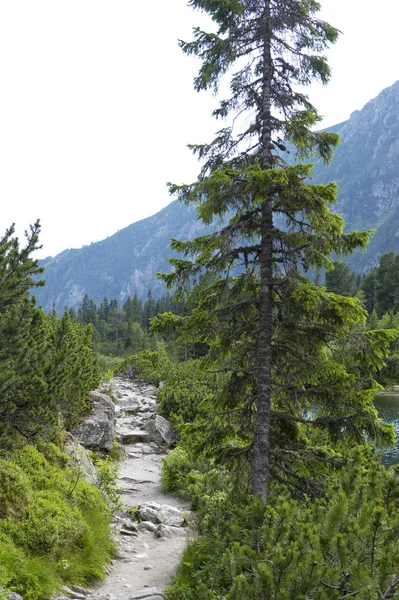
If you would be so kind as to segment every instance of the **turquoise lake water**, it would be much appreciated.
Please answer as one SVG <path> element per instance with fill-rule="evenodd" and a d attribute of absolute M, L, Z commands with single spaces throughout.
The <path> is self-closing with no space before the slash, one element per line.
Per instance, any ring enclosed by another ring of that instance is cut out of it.
<path fill-rule="evenodd" d="M 388 450 L 384 450 L 383 455 L 383 462 L 386 466 L 399 463 L 399 395 L 393 396 L 384 395 L 375 397 L 375 405 L 378 411 L 380 417 L 384 422 L 392 424 L 396 430 L 397 440 L 396 447 Z"/>

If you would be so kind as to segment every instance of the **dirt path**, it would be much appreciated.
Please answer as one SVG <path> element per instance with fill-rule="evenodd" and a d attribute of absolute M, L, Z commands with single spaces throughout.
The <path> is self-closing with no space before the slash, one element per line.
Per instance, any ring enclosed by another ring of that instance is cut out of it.
<path fill-rule="evenodd" d="M 149 441 L 145 427 L 156 412 L 156 390 L 148 385 L 115 378 L 113 382 L 114 394 L 116 398 L 117 430 L 119 439 L 124 446 L 125 458 L 120 465 L 119 474 L 120 485 L 123 489 L 123 500 L 126 508 L 139 505 L 140 522 L 133 521 L 127 511 L 117 513 L 113 527 L 119 546 L 119 554 L 112 567 L 106 580 L 90 597 L 97 600 L 131 600 L 135 598 L 150 600 L 161 600 L 163 596 L 162 592 L 170 583 L 190 534 L 188 528 L 184 527 L 187 507 L 178 499 L 163 494 L 160 489 L 160 467 L 164 451 L 160 450 L 159 444 Z"/>

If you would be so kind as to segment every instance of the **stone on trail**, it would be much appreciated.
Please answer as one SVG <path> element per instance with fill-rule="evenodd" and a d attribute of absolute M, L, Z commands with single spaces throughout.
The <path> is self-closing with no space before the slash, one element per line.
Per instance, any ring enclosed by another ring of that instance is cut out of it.
<path fill-rule="evenodd" d="M 115 406 L 110 396 L 97 390 L 89 393 L 89 398 L 92 403 L 93 409 L 92 415 L 72 430 L 72 434 L 79 439 L 84 446 L 88 448 L 93 448 L 110 451 L 113 447 L 116 436 L 115 427 Z"/>
<path fill-rule="evenodd" d="M 165 597 L 163 595 L 163 591 L 158 588 L 153 587 L 151 588 L 144 588 L 135 592 L 135 593 L 131 598 L 131 600 L 141 600 L 145 599 L 147 600 L 152 597 L 159 597 L 162 599 L 161 600 Z"/>
<path fill-rule="evenodd" d="M 130 531 L 137 532 L 138 531 L 136 523 L 135 523 L 130 519 L 123 519 L 125 520 L 121 520 L 123 524 L 123 528 Z"/>
<path fill-rule="evenodd" d="M 149 501 L 144 503 L 140 506 L 145 506 L 153 509 L 158 511 L 162 507 L 160 506 L 163 506 L 158 503 L 153 501 Z"/>
<path fill-rule="evenodd" d="M 171 526 L 160 524 L 157 528 L 155 532 L 155 536 L 160 539 L 165 538 L 169 539 L 173 537 L 180 536 L 185 536 L 186 532 L 184 528 Z"/>
<path fill-rule="evenodd" d="M 158 518 L 158 511 L 155 509 L 145 505 L 140 505 L 140 506 L 137 511 L 137 513 L 141 521 L 149 521 L 155 524 L 155 523 L 159 523 Z"/>
<path fill-rule="evenodd" d="M 155 532 L 157 528 L 157 524 L 153 523 L 149 521 L 143 521 L 139 523 L 138 522 L 137 527 L 139 531 L 144 531 Z"/>
<path fill-rule="evenodd" d="M 143 442 L 148 440 L 148 431 L 138 429 L 134 430 L 131 430 L 124 430 L 118 432 L 118 438 L 122 444 L 128 445 L 131 444 L 135 444 L 138 442 Z"/>
<path fill-rule="evenodd" d="M 164 600 L 164 596 L 163 595 L 155 594 L 157 595 L 146 596 L 145 599 L 146 600 Z"/>
<path fill-rule="evenodd" d="M 160 523 L 176 527 L 181 527 L 184 523 L 184 519 L 180 510 L 170 506 L 166 505 L 162 505 L 158 513 L 158 523 Z"/>
<path fill-rule="evenodd" d="M 183 527 L 185 520 L 182 515 L 182 511 L 174 507 L 167 505 L 160 505 L 154 502 L 149 502 L 139 506 L 137 513 L 140 520 L 143 521 L 149 521 L 155 524 L 163 524 L 175 527 Z"/>
<path fill-rule="evenodd" d="M 82 587 L 78 585 L 73 585 L 71 586 L 73 591 L 80 593 L 86 596 L 93 593 L 93 591 Z"/>
<path fill-rule="evenodd" d="M 76 598 L 78 600 L 82 600 L 85 598 L 86 594 L 83 594 L 73 590 L 66 586 L 63 586 L 62 589 L 63 592 L 68 596 L 72 598 Z"/>
<path fill-rule="evenodd" d="M 162 520 L 162 524 L 173 527 L 183 527 L 185 522 L 185 520 L 181 517 L 176 516 L 176 517 L 170 516 L 172 517 L 169 517 L 163 521 Z"/>
<path fill-rule="evenodd" d="M 137 535 L 137 531 L 134 530 L 120 529 L 119 533 L 121 534 L 119 535 L 131 536 L 135 536 Z"/>
<path fill-rule="evenodd" d="M 178 437 L 170 422 L 163 417 L 157 414 L 154 419 L 150 420 L 147 427 L 149 435 L 149 441 L 155 442 L 159 445 L 165 445 L 169 447 L 178 439 Z"/>
<path fill-rule="evenodd" d="M 15 592 L 9 592 L 7 596 L 8 600 L 23 600 L 21 596 Z"/>

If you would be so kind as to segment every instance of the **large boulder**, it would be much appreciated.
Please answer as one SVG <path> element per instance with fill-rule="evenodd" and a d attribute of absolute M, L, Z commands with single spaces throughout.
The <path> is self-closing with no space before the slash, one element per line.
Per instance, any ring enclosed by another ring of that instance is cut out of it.
<path fill-rule="evenodd" d="M 87 419 L 72 430 L 72 433 L 86 448 L 110 451 L 113 447 L 116 438 L 115 425 L 115 406 L 110 396 L 97 390 L 90 392 L 89 397 L 93 406 L 93 410 L 91 415 Z"/>
<path fill-rule="evenodd" d="M 150 522 L 154 524 L 162 524 L 174 527 L 184 527 L 185 521 L 182 511 L 174 507 L 167 505 L 160 505 L 154 502 L 149 502 L 139 505 L 137 512 L 138 519 L 143 522 Z"/>
<path fill-rule="evenodd" d="M 160 415 L 156 415 L 155 418 L 149 420 L 147 427 L 148 433 L 149 434 L 148 441 L 153 442 L 161 446 L 165 445 L 169 447 L 177 441 L 178 437 L 170 422 Z"/>

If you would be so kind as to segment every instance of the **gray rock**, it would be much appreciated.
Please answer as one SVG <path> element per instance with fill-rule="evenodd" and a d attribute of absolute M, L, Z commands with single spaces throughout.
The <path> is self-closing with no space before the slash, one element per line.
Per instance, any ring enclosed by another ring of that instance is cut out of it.
<path fill-rule="evenodd" d="M 138 508 L 137 513 L 141 521 L 149 521 L 153 523 L 159 523 L 158 516 L 158 511 L 150 507 L 143 505 L 142 505 Z"/>
<path fill-rule="evenodd" d="M 88 595 L 93 593 L 93 591 L 82 587 L 77 585 L 72 585 L 72 590 L 82 594 L 84 595 Z"/>
<path fill-rule="evenodd" d="M 158 523 L 160 523 L 176 527 L 181 527 L 184 523 L 184 519 L 181 511 L 173 507 L 166 505 L 162 505 L 157 515 L 158 517 Z"/>
<path fill-rule="evenodd" d="M 135 554 L 133 558 L 139 560 L 148 558 L 148 554 L 146 553 L 137 553 L 139 554 Z"/>
<path fill-rule="evenodd" d="M 181 537 L 186 535 L 186 530 L 180 527 L 176 527 L 160 524 L 157 528 L 154 535 L 158 538 L 165 538 L 169 539 L 173 537 L 179 536 Z"/>
<path fill-rule="evenodd" d="M 158 511 L 159 510 L 161 509 L 162 505 L 156 502 L 152 501 L 148 501 L 140 505 L 140 507 L 148 507 Z"/>
<path fill-rule="evenodd" d="M 174 527 L 182 527 L 184 526 L 185 520 L 181 517 L 175 517 L 171 516 L 162 521 L 162 524 Z"/>
<path fill-rule="evenodd" d="M 149 521 L 144 521 L 137 524 L 137 529 L 140 531 L 146 531 L 155 532 L 157 528 L 157 524 L 153 523 Z"/>
<path fill-rule="evenodd" d="M 153 595 L 144 597 L 145 599 L 146 600 L 164 600 L 164 596 L 159 594 L 155 594 L 157 595 Z"/>
<path fill-rule="evenodd" d="M 129 536 L 133 536 L 137 535 L 137 532 L 135 531 L 124 529 L 120 529 L 119 533 L 122 535 Z"/>
<path fill-rule="evenodd" d="M 137 591 L 135 593 L 131 598 L 131 600 L 137 600 L 148 599 L 152 596 L 157 596 L 163 599 L 163 590 L 154 587 L 152 588 L 144 588 Z"/>
<path fill-rule="evenodd" d="M 118 438 L 122 444 L 128 445 L 129 444 L 134 444 L 138 442 L 144 442 L 148 440 L 148 431 L 138 429 L 134 430 L 131 430 L 124 430 L 118 431 Z"/>
<path fill-rule="evenodd" d="M 116 438 L 115 425 L 115 406 L 111 398 L 106 394 L 97 390 L 89 393 L 89 399 L 91 400 L 93 408 L 92 415 L 72 430 L 72 434 L 79 439 L 84 446 L 88 448 L 94 448 L 102 450 L 110 451 L 114 444 Z"/>
<path fill-rule="evenodd" d="M 9 592 L 7 596 L 8 600 L 23 600 L 21 596 L 18 594 L 14 592 Z"/>
<path fill-rule="evenodd" d="M 142 456 L 142 452 L 141 450 L 137 450 L 137 451 L 128 453 L 128 457 L 131 459 L 137 459 L 141 457 Z"/>
<path fill-rule="evenodd" d="M 125 519 L 124 521 L 123 519 L 123 528 L 130 531 L 137 532 L 137 525 L 133 521 L 129 519 Z"/>
<path fill-rule="evenodd" d="M 165 445 L 169 447 L 178 439 L 177 435 L 169 421 L 168 421 L 160 415 L 156 415 L 155 418 L 150 420 L 147 427 L 149 435 L 149 441 L 155 442 L 159 445 Z"/>
<path fill-rule="evenodd" d="M 68 435 L 68 440 L 64 447 L 64 451 L 70 458 L 69 466 L 71 466 L 80 470 L 84 479 L 89 483 L 95 485 L 99 482 L 96 474 L 96 470 L 87 451 L 70 432 Z"/>
<path fill-rule="evenodd" d="M 75 591 L 71 589 L 66 586 L 63 586 L 62 589 L 63 592 L 72 599 L 79 600 L 84 600 L 86 596 L 86 594 L 83 594 Z"/>

